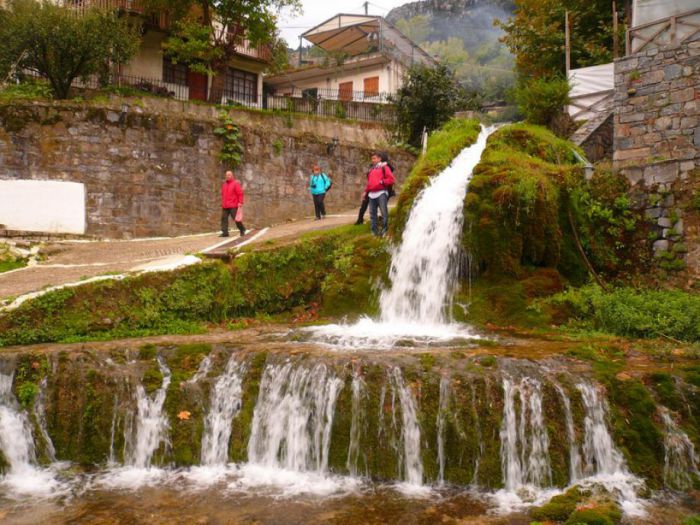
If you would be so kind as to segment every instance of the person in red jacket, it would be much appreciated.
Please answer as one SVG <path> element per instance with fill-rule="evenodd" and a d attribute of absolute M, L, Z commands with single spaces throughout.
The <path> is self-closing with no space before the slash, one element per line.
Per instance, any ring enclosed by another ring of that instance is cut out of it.
<path fill-rule="evenodd" d="M 225 180 L 222 185 L 221 192 L 221 204 L 222 208 L 221 223 L 221 227 L 222 233 L 220 237 L 229 237 L 228 226 L 228 219 L 229 215 L 233 218 L 241 236 L 245 235 L 246 229 L 241 221 L 236 220 L 238 209 L 243 206 L 244 193 L 240 183 L 234 179 L 233 171 L 227 171 L 225 175 Z"/>
<path fill-rule="evenodd" d="M 371 224 L 371 230 L 374 235 L 384 235 L 388 227 L 388 204 L 389 190 L 393 185 L 395 181 L 392 171 L 387 162 L 388 158 L 386 154 L 380 153 L 373 153 L 371 158 L 372 164 L 367 176 L 367 184 L 365 189 L 365 193 L 369 199 L 369 205 Z M 377 217 L 378 213 L 378 209 L 381 209 L 382 219 L 381 229 L 378 230 Z"/>

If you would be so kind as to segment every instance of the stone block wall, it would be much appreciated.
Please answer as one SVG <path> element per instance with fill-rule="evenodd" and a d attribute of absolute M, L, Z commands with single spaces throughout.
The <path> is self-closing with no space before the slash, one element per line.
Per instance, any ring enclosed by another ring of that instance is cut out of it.
<path fill-rule="evenodd" d="M 211 107 L 158 99 L 115 99 L 99 103 L 31 102 L 0 105 L 0 179 L 57 180 L 85 183 L 87 234 L 98 237 L 117 238 L 176 235 L 217 230 L 220 216 L 220 186 L 225 168 L 217 159 L 222 142 L 212 132 L 218 124 L 218 109 Z M 244 150 L 243 161 L 235 171 L 245 190 L 244 223 L 257 227 L 313 215 L 313 205 L 308 192 L 308 176 L 313 162 L 320 160 L 334 182 L 326 202 L 330 214 L 358 206 L 371 150 L 384 140 L 383 130 L 376 124 L 347 122 L 298 116 L 276 116 L 255 111 L 231 110 L 232 117 L 240 125 Z M 391 150 L 390 154 L 397 167 L 400 181 L 408 174 L 415 157 L 403 150 Z"/>
<path fill-rule="evenodd" d="M 700 196 L 700 39 L 672 47 L 653 49 L 617 60 L 615 66 L 614 167 L 622 171 L 633 186 L 639 204 L 652 224 L 651 241 L 660 266 L 668 270 L 682 270 L 687 266 L 692 280 L 700 277 L 700 217 L 694 201 L 696 195 Z"/>

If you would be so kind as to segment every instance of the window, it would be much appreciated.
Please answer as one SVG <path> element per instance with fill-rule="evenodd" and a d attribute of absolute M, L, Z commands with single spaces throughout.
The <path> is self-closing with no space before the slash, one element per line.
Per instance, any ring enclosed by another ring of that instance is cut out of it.
<path fill-rule="evenodd" d="M 351 101 L 353 98 L 353 81 L 348 81 L 350 82 L 345 82 L 339 83 L 339 88 L 338 99 L 345 101 Z"/>
<path fill-rule="evenodd" d="M 175 64 L 166 58 L 163 58 L 163 66 L 162 77 L 164 82 L 174 84 L 185 86 L 187 85 L 187 79 L 188 67 L 184 64 Z"/>
<path fill-rule="evenodd" d="M 364 79 L 364 97 L 374 97 L 378 96 L 379 92 L 379 79 L 378 75 L 373 77 L 368 77 Z"/>
<path fill-rule="evenodd" d="M 253 103 L 257 102 L 257 74 L 231 68 L 230 67 L 226 73 L 224 85 L 224 95 L 229 98 L 242 102 Z"/>

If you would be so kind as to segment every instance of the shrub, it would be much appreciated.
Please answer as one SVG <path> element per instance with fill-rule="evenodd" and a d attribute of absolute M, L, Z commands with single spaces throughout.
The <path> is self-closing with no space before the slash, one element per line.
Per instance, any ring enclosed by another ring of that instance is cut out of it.
<path fill-rule="evenodd" d="M 592 327 L 619 335 L 644 338 L 657 337 L 669 337 L 686 341 L 700 341 L 700 296 L 677 290 L 640 290 L 625 287 L 606 292 L 593 284 L 576 289 L 572 288 L 547 300 L 549 304 L 568 309 L 572 317 Z"/>
<path fill-rule="evenodd" d="M 566 105 L 570 102 L 569 93 L 571 88 L 567 80 L 560 78 L 536 78 L 521 83 L 515 90 L 515 100 L 520 111 L 529 123 L 540 125 L 549 126 L 563 113 Z"/>

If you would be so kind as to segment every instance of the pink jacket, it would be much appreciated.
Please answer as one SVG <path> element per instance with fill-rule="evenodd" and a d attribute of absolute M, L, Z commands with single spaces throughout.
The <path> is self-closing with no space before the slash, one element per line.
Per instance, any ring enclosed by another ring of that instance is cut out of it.
<path fill-rule="evenodd" d="M 239 182 L 236 179 L 228 181 L 224 181 L 221 190 L 221 197 L 222 195 L 221 204 L 222 208 L 237 208 L 243 203 L 244 195 L 242 188 Z"/>

